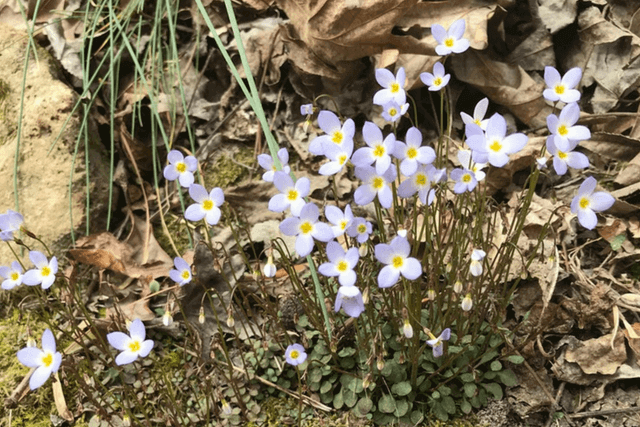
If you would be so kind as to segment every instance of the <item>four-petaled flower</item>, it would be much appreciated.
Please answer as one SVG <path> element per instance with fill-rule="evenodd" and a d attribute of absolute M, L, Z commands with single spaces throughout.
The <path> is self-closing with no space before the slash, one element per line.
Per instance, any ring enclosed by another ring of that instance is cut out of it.
<path fill-rule="evenodd" d="M 569 141 L 578 141 L 587 140 L 592 136 L 589 130 L 586 126 L 578 125 L 574 126 L 579 119 L 580 115 L 580 111 L 577 103 L 569 103 L 561 111 L 559 117 L 553 114 L 547 115 L 547 125 L 550 132 L 556 137 L 554 143 L 558 149 L 565 152 L 569 150 Z"/>
<path fill-rule="evenodd" d="M 395 122 L 401 118 L 407 111 L 410 105 L 407 103 L 401 105 L 392 100 L 387 103 L 383 106 L 383 110 L 381 114 L 384 119 L 389 122 Z"/>
<path fill-rule="evenodd" d="M 324 155 L 331 161 L 322 165 L 318 171 L 319 174 L 327 176 L 336 174 L 342 170 L 344 166 L 351 157 L 353 150 L 353 140 L 349 139 L 340 145 L 332 144 L 325 145 Z"/>
<path fill-rule="evenodd" d="M 372 231 L 372 224 L 368 221 L 361 217 L 356 217 L 348 228 L 346 233 L 353 238 L 357 238 L 357 242 L 361 244 L 367 241 Z"/>
<path fill-rule="evenodd" d="M 192 221 L 198 221 L 204 218 L 209 225 L 213 225 L 217 224 L 221 216 L 221 211 L 219 208 L 224 202 L 224 194 L 221 188 L 217 187 L 212 189 L 209 194 L 204 187 L 198 184 L 192 184 L 189 188 L 189 193 L 191 197 L 196 203 L 189 206 L 185 212 L 185 219 Z"/>
<path fill-rule="evenodd" d="M 392 100 L 399 105 L 404 105 L 406 101 L 406 94 L 404 88 L 406 76 L 404 68 L 400 67 L 397 71 L 395 77 L 392 72 L 384 68 L 378 69 L 375 70 L 375 77 L 377 81 L 384 89 L 379 90 L 374 96 L 373 103 L 377 105 L 383 106 Z"/>
<path fill-rule="evenodd" d="M 334 307 L 336 313 L 342 308 L 348 316 L 356 318 L 365 310 L 363 298 L 360 290 L 354 286 L 340 286 L 336 296 L 335 306 Z"/>
<path fill-rule="evenodd" d="M 432 25 L 431 30 L 432 34 L 438 43 L 435 50 L 438 55 L 443 56 L 453 53 L 461 53 L 465 51 L 469 48 L 469 41 L 463 37 L 466 26 L 465 19 L 460 19 L 452 23 L 448 30 L 445 30 L 443 26 L 436 24 Z"/>
<path fill-rule="evenodd" d="M 559 150 L 555 144 L 556 136 L 550 135 L 547 139 L 546 146 L 549 153 L 553 155 L 553 165 L 555 170 L 558 175 L 564 175 L 567 171 L 567 166 L 577 169 L 583 169 L 589 167 L 589 161 L 586 155 L 582 153 L 573 151 L 576 147 L 579 141 L 569 141 L 568 150 L 564 151 Z"/>
<path fill-rule="evenodd" d="M 279 227 L 283 234 L 290 236 L 297 236 L 295 246 L 296 252 L 300 257 L 304 257 L 310 254 L 313 248 L 314 242 L 314 238 L 324 242 L 328 242 L 334 238 L 333 231 L 329 225 L 318 221 L 319 213 L 318 207 L 313 203 L 308 203 L 301 209 L 299 217 L 289 217 L 282 221 Z"/>
<path fill-rule="evenodd" d="M 170 278 L 181 286 L 183 286 L 191 281 L 192 277 L 191 269 L 188 263 L 184 259 L 180 257 L 174 258 L 174 263 L 175 269 L 171 269 L 169 273 Z"/>
<path fill-rule="evenodd" d="M 506 120 L 500 114 L 496 113 L 489 119 L 485 135 L 478 125 L 473 124 L 467 125 L 467 129 L 476 127 L 479 132 L 473 133 L 468 137 L 467 143 L 472 150 L 473 160 L 480 163 L 488 162 L 495 167 L 503 167 L 509 162 L 509 154 L 514 154 L 521 150 L 526 144 L 528 140 L 527 136 L 521 133 L 517 133 L 506 136 Z"/>
<path fill-rule="evenodd" d="M 419 164 L 425 165 L 430 164 L 435 160 L 436 156 L 435 152 L 432 147 L 422 146 L 422 134 L 415 126 L 408 129 L 405 137 L 406 143 L 400 141 L 396 141 L 394 151 L 394 156 L 401 160 L 400 169 L 405 176 L 409 176 L 415 173 Z"/>
<path fill-rule="evenodd" d="M 57 372 L 61 363 L 61 353 L 56 351 L 56 345 L 55 338 L 50 329 L 46 329 L 42 335 L 42 350 L 36 347 L 32 347 L 28 346 L 18 351 L 17 356 L 19 361 L 24 365 L 30 368 L 36 368 L 29 381 L 30 390 L 34 390 L 44 384 L 51 374 Z"/>
<path fill-rule="evenodd" d="M 481 181 L 485 179 L 486 174 L 481 170 L 488 165 L 485 163 L 481 163 L 473 162 L 471 157 L 471 151 L 462 149 L 458 151 L 457 157 L 459 161 L 463 168 L 471 170 L 474 174 L 477 181 Z"/>
<path fill-rule="evenodd" d="M 305 362 L 307 355 L 303 346 L 299 344 L 295 343 L 288 346 L 285 352 L 285 358 L 286 362 L 293 366 L 299 365 Z"/>
<path fill-rule="evenodd" d="M 56 274 L 58 270 L 58 263 L 55 256 L 48 260 L 45 255 L 38 251 L 30 251 L 29 256 L 30 259 L 36 268 L 28 271 L 24 274 L 22 281 L 25 285 L 32 286 L 41 285 L 42 289 L 47 289 L 54 283 Z"/>
<path fill-rule="evenodd" d="M 325 209 L 325 216 L 330 223 L 333 224 L 332 228 L 335 237 L 337 237 L 344 234 L 353 221 L 354 217 L 350 205 L 346 205 L 344 213 L 336 206 L 329 205 Z"/>
<path fill-rule="evenodd" d="M 355 173 L 356 177 L 363 181 L 363 185 L 357 188 L 354 194 L 354 200 L 357 205 L 366 205 L 372 202 L 377 194 L 381 206 L 388 209 L 392 206 L 393 198 L 392 191 L 388 184 L 394 181 L 397 175 L 395 167 L 389 167 L 384 174 L 377 174 L 375 169 L 371 166 L 355 167 Z"/>
<path fill-rule="evenodd" d="M 262 168 L 266 170 L 262 177 L 263 180 L 267 182 L 273 182 L 274 178 L 274 175 L 277 170 L 272 157 L 268 154 L 260 154 L 257 158 L 259 164 Z M 281 170 L 287 174 L 291 173 L 290 172 L 290 168 L 288 165 L 289 156 L 288 152 L 285 148 L 281 148 L 277 153 L 278 159 L 282 168 Z"/>
<path fill-rule="evenodd" d="M 468 169 L 455 168 L 451 171 L 450 175 L 451 179 L 455 181 L 454 188 L 454 193 L 459 194 L 463 193 L 467 191 L 471 192 L 475 188 L 477 184 L 477 180 L 473 171 Z"/>
<path fill-rule="evenodd" d="M 420 263 L 416 258 L 410 257 L 411 248 L 407 239 L 401 236 L 396 236 L 389 244 L 381 243 L 375 246 L 375 258 L 386 266 L 382 268 L 378 275 L 378 286 L 381 288 L 387 288 L 392 286 L 397 283 L 401 275 L 407 279 L 414 280 L 418 278 L 422 273 L 422 267 Z"/>
<path fill-rule="evenodd" d="M 473 123 L 480 127 L 483 130 L 485 130 L 489 120 L 484 118 L 488 108 L 489 102 L 488 98 L 484 98 L 477 103 L 474 109 L 473 117 L 464 112 L 460 113 L 464 124 L 468 125 Z"/>
<path fill-rule="evenodd" d="M 346 141 L 351 140 L 352 142 L 355 132 L 355 124 L 352 119 L 347 119 L 342 126 L 337 115 L 330 111 L 322 110 L 318 116 L 318 126 L 326 133 L 313 139 L 309 145 L 308 150 L 311 154 L 318 155 L 324 155 L 325 151 L 325 147 L 329 146 L 333 144 L 340 146 Z"/>
<path fill-rule="evenodd" d="M 5 266 L 0 267 L 0 275 L 5 279 L 1 284 L 2 289 L 9 290 L 13 288 L 22 284 L 23 276 L 23 269 L 18 261 L 12 261 L 11 267 Z"/>
<path fill-rule="evenodd" d="M 450 74 L 445 74 L 445 70 L 444 66 L 440 62 L 436 62 L 433 67 L 433 73 L 424 72 L 420 74 L 420 78 L 424 84 L 428 86 L 428 91 L 438 91 L 447 85 L 450 79 Z"/>
<path fill-rule="evenodd" d="M 562 78 L 559 73 L 554 67 L 546 66 L 544 73 L 544 79 L 548 88 L 543 91 L 543 97 L 549 101 L 555 102 L 560 101 L 567 103 L 577 102 L 581 96 L 580 92 L 575 88 L 581 80 L 582 74 L 582 70 L 578 67 L 570 69 Z"/>
<path fill-rule="evenodd" d="M 308 116 L 313 114 L 313 110 L 314 110 L 313 104 L 302 104 L 300 107 L 301 116 L 302 115 L 306 115 Z"/>
<path fill-rule="evenodd" d="M 0 215 L 0 240 L 5 241 L 13 240 L 13 232 L 19 230 L 22 223 L 24 219 L 21 214 L 10 209 L 4 214 Z"/>
<path fill-rule="evenodd" d="M 382 175 L 388 170 L 391 163 L 391 159 L 390 155 L 393 154 L 396 142 L 395 135 L 391 133 L 383 139 L 383 135 L 379 127 L 373 123 L 366 121 L 363 127 L 362 133 L 367 147 L 362 147 L 355 151 L 351 161 L 357 167 L 361 167 L 368 166 L 375 162 L 375 170 L 378 175 Z"/>
<path fill-rule="evenodd" d="M 440 335 L 441 336 L 435 337 L 429 330 L 428 334 L 430 338 L 427 342 L 428 345 L 432 347 L 434 359 L 440 357 L 443 355 L 443 341 L 449 341 L 451 334 L 450 328 L 445 328 Z"/>
<path fill-rule="evenodd" d="M 338 277 L 338 281 L 341 286 L 353 286 L 357 279 L 356 274 L 353 270 L 359 259 L 358 249 L 354 246 L 345 252 L 342 246 L 334 240 L 329 242 L 326 248 L 326 252 L 329 262 L 321 264 L 317 269 L 322 275 L 330 277 Z"/>
<path fill-rule="evenodd" d="M 176 150 L 171 150 L 168 155 L 169 165 L 165 166 L 163 173 L 166 180 L 173 181 L 177 179 L 181 186 L 187 188 L 194 183 L 194 177 L 193 172 L 195 172 L 197 168 L 197 159 L 193 156 L 184 157 L 180 151 Z"/>
<path fill-rule="evenodd" d="M 471 256 L 470 271 L 472 275 L 477 277 L 482 275 L 483 269 L 482 262 L 486 255 L 485 251 L 478 249 L 473 249 Z"/>
<path fill-rule="evenodd" d="M 581 185 L 576 195 L 573 199 L 571 205 L 571 212 L 577 214 L 580 224 L 584 227 L 591 230 L 595 228 L 597 224 L 597 219 L 596 212 L 604 211 L 608 209 L 614 204 L 615 200 L 613 196 L 605 192 L 594 192 L 597 183 L 594 177 L 588 177 Z"/>
<path fill-rule="evenodd" d="M 122 365 L 131 363 L 139 357 L 146 357 L 150 352 L 154 345 L 153 340 L 145 340 L 146 332 L 145 327 L 139 317 L 132 321 L 128 327 L 129 335 L 119 331 L 114 332 L 107 334 L 107 339 L 111 346 L 122 352 L 115 358 L 116 365 Z"/>
<path fill-rule="evenodd" d="M 270 200 L 268 205 L 268 209 L 275 212 L 282 212 L 290 207 L 291 212 L 294 216 L 298 216 L 302 208 L 305 204 L 304 198 L 309 194 L 310 186 L 310 182 L 308 178 L 304 177 L 300 178 L 294 183 L 291 177 L 286 173 L 281 171 L 277 171 L 274 176 L 274 184 L 281 193 L 273 196 Z"/>
<path fill-rule="evenodd" d="M 426 205 L 431 205 L 435 197 L 435 189 L 430 186 L 447 178 L 446 177 L 445 169 L 437 169 L 432 165 L 419 165 L 415 173 L 401 183 L 397 190 L 399 197 L 406 198 L 412 197 L 417 191 L 419 200 Z"/>

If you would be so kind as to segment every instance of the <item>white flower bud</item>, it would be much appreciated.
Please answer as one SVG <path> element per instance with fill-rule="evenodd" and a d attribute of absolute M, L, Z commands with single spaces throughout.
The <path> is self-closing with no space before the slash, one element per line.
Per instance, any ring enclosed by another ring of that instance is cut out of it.
<path fill-rule="evenodd" d="M 461 303 L 461 308 L 465 311 L 469 311 L 472 309 L 473 303 L 470 292 L 469 294 L 468 292 L 465 297 L 463 299 Z"/>
<path fill-rule="evenodd" d="M 173 318 L 170 312 L 166 310 L 162 317 L 162 321 L 165 327 L 166 326 L 170 326 L 173 322 Z"/>
<path fill-rule="evenodd" d="M 410 323 L 409 319 L 405 319 L 404 322 L 403 328 L 403 332 L 404 336 L 408 339 L 411 339 L 413 336 L 413 329 L 411 324 Z"/>
<path fill-rule="evenodd" d="M 263 273 L 265 277 L 267 277 L 271 278 L 275 276 L 277 271 L 277 268 L 273 262 L 273 257 L 270 255 L 267 262 L 263 268 Z"/>
<path fill-rule="evenodd" d="M 459 280 L 458 280 L 454 283 L 453 288 L 454 292 L 458 294 L 459 294 L 462 292 L 463 288 L 462 282 Z"/>

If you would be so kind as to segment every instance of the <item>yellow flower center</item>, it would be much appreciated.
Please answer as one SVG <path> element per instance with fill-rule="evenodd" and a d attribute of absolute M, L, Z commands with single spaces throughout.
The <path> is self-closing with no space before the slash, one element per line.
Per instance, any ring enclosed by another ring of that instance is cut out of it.
<path fill-rule="evenodd" d="M 393 93 L 397 93 L 400 89 L 400 85 L 396 82 L 395 82 L 390 85 L 390 91 Z"/>
<path fill-rule="evenodd" d="M 442 83 L 442 78 L 440 77 L 436 77 L 435 79 L 434 77 L 433 84 L 435 86 L 440 86 Z"/>
<path fill-rule="evenodd" d="M 420 186 L 424 186 L 427 182 L 427 178 L 425 174 L 421 173 L 420 173 L 416 175 L 415 183 Z"/>
<path fill-rule="evenodd" d="M 202 205 L 202 208 L 207 211 L 211 210 L 213 207 L 214 206 L 213 201 L 212 201 L 208 199 L 204 201 Z"/>
<path fill-rule="evenodd" d="M 497 152 L 498 152 L 502 149 L 502 145 L 499 140 L 494 140 L 490 146 L 489 147 L 492 151 Z"/>
<path fill-rule="evenodd" d="M 557 154 L 560 159 L 565 160 L 563 159 L 567 158 L 567 153 L 560 151 L 559 150 Z"/>
<path fill-rule="evenodd" d="M 367 229 L 367 228 L 365 224 L 360 224 L 357 229 L 358 233 L 362 234 L 366 233 Z"/>
<path fill-rule="evenodd" d="M 135 353 L 139 351 L 141 349 L 141 345 L 139 340 L 132 340 L 128 345 L 130 351 Z"/>
<path fill-rule="evenodd" d="M 51 273 L 51 269 L 47 266 L 46 266 L 41 269 L 41 275 L 44 277 L 49 276 Z"/>
<path fill-rule="evenodd" d="M 186 280 L 187 279 L 189 279 L 190 275 L 189 271 L 188 270 L 184 270 L 181 275 L 182 278 Z"/>
<path fill-rule="evenodd" d="M 303 234 L 307 234 L 311 232 L 313 228 L 313 226 L 309 221 L 305 222 L 300 225 L 300 229 Z"/>
<path fill-rule="evenodd" d="M 564 136 L 568 134 L 568 130 L 565 124 L 559 126 L 557 131 L 559 135 Z"/>
<path fill-rule="evenodd" d="M 339 160 L 338 158 L 340 164 L 343 165 L 346 161 L 348 157 L 346 154 L 343 154 L 339 156 Z"/>
<path fill-rule="evenodd" d="M 348 270 L 348 264 L 344 261 L 340 261 L 336 267 L 337 270 L 341 272 L 344 272 Z"/>
<path fill-rule="evenodd" d="M 341 230 L 345 230 L 348 224 L 348 221 L 347 220 L 343 220 L 342 222 L 341 220 L 340 226 Z"/>
<path fill-rule="evenodd" d="M 287 199 L 291 201 L 295 201 L 298 197 L 298 193 L 295 189 L 291 189 L 288 191 L 287 198 Z"/>
<path fill-rule="evenodd" d="M 333 134 L 331 139 L 334 143 L 339 145 L 340 144 L 343 142 L 343 135 L 341 131 L 335 131 Z"/>
<path fill-rule="evenodd" d="M 374 178 L 372 185 L 376 190 L 378 190 L 382 188 L 384 184 L 384 180 L 380 177 L 375 177 L 377 178 Z"/>
<path fill-rule="evenodd" d="M 381 144 L 377 144 L 379 145 L 376 145 L 373 151 L 374 158 L 375 157 L 382 157 L 385 153 L 385 147 Z"/>
<path fill-rule="evenodd" d="M 46 367 L 49 367 L 53 362 L 53 355 L 51 352 L 47 352 L 41 359 L 41 364 Z"/>
<path fill-rule="evenodd" d="M 477 119 L 476 119 L 473 121 L 476 125 L 481 126 L 481 120 Z"/>
<path fill-rule="evenodd" d="M 463 175 L 462 180 L 464 183 L 468 183 L 472 181 L 472 179 L 471 175 L 467 173 Z"/>
<path fill-rule="evenodd" d="M 560 95 L 564 94 L 565 90 L 565 89 L 564 85 L 556 85 L 554 89 L 556 94 Z"/>
<path fill-rule="evenodd" d="M 180 173 L 184 173 L 187 169 L 187 167 L 185 163 L 183 162 L 178 162 L 176 165 L 176 170 Z"/>
<path fill-rule="evenodd" d="M 11 280 L 15 281 L 18 280 L 19 276 L 20 275 L 16 272 L 12 272 L 11 276 Z"/>
<path fill-rule="evenodd" d="M 299 358 L 300 354 L 297 350 L 292 350 L 290 354 L 290 357 L 295 360 Z"/>
<path fill-rule="evenodd" d="M 449 37 L 450 38 L 445 39 L 444 44 L 446 47 L 450 48 L 454 46 L 455 42 L 453 38 Z"/>
<path fill-rule="evenodd" d="M 579 202 L 579 205 L 581 209 L 587 209 L 590 203 L 589 199 L 585 197 L 582 197 Z"/>
<path fill-rule="evenodd" d="M 394 268 L 398 269 L 402 267 L 404 262 L 403 258 L 400 256 L 395 256 L 392 261 L 392 264 Z"/>
<path fill-rule="evenodd" d="M 418 153 L 418 152 L 414 147 L 410 147 L 407 151 L 406 153 L 406 157 L 410 159 L 417 157 Z"/>
<path fill-rule="evenodd" d="M 393 108 L 390 108 L 388 112 L 390 116 L 394 117 L 395 116 L 396 116 L 398 112 L 397 109 L 392 107 Z"/>

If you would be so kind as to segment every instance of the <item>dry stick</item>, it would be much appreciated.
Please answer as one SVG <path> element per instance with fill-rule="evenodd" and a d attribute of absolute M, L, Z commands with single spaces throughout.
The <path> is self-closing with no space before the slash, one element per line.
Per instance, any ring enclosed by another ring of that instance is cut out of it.
<path fill-rule="evenodd" d="M 571 414 L 566 414 L 566 418 L 580 418 L 596 416 L 612 415 L 617 414 L 629 412 L 636 412 L 640 411 L 640 405 L 635 407 L 623 408 L 609 409 L 597 411 L 588 411 L 579 413 Z"/>
<path fill-rule="evenodd" d="M 29 372 L 18 385 L 11 394 L 10 396 L 5 399 L 4 404 L 5 408 L 11 409 L 16 407 L 18 403 L 22 398 L 26 394 L 25 391 L 28 387 L 31 376 L 37 368 L 32 368 Z"/>
<path fill-rule="evenodd" d="M 545 427 L 549 427 L 554 420 L 554 416 L 555 412 L 554 411 L 560 407 L 559 402 L 560 399 L 562 395 L 566 385 L 566 381 L 563 381 L 560 386 L 556 394 L 556 397 L 552 407 L 552 411 L 549 411 L 549 416 L 547 421 L 545 425 Z M 571 424 L 569 420 L 567 422 Z"/>

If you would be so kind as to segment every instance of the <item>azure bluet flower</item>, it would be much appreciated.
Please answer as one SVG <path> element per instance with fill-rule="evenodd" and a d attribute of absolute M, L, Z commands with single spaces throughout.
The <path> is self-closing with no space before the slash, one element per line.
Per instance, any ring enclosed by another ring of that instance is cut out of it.
<path fill-rule="evenodd" d="M 19 361 L 24 365 L 30 368 L 36 368 L 29 380 L 30 389 L 34 390 L 43 385 L 52 373 L 56 373 L 60 366 L 62 357 L 61 353 L 56 351 L 56 343 L 55 338 L 50 329 L 46 329 L 42 335 L 42 349 L 28 346 L 18 351 L 17 356 Z"/>
<path fill-rule="evenodd" d="M 132 363 L 140 357 L 146 357 L 152 349 L 154 345 L 153 340 L 145 340 L 146 334 L 146 330 L 144 325 L 140 319 L 137 318 L 128 325 L 129 335 L 119 331 L 113 332 L 107 334 L 107 339 L 111 346 L 122 352 L 115 358 L 115 362 L 118 366 Z"/>
<path fill-rule="evenodd" d="M 480 127 L 483 130 L 485 130 L 489 120 L 484 118 L 486 114 L 488 108 L 489 102 L 488 98 L 485 97 L 477 103 L 474 109 L 473 117 L 464 112 L 460 113 L 464 124 L 468 125 L 473 123 Z"/>
<path fill-rule="evenodd" d="M 569 141 L 580 141 L 590 139 L 591 135 L 589 129 L 585 126 L 579 125 L 575 125 L 579 119 L 580 115 L 580 110 L 577 103 L 568 103 L 561 111 L 559 117 L 551 113 L 547 118 L 547 125 L 550 132 L 556 137 L 554 143 L 558 149 L 565 152 L 569 150 Z"/>
<path fill-rule="evenodd" d="M 289 217 L 282 221 L 279 227 L 283 234 L 290 236 L 297 236 L 295 246 L 296 252 L 300 257 L 304 257 L 310 254 L 313 249 L 314 242 L 314 238 L 324 242 L 328 242 L 334 238 L 333 232 L 330 226 L 322 222 L 318 222 L 319 210 L 317 206 L 313 203 L 307 203 L 300 211 L 299 217 Z"/>
<path fill-rule="evenodd" d="M 604 211 L 608 209 L 614 204 L 615 200 L 613 196 L 605 192 L 595 192 L 597 183 L 594 177 L 588 177 L 581 185 L 576 195 L 573 199 L 571 205 L 571 212 L 577 214 L 580 224 L 584 227 L 591 230 L 595 228 L 597 224 L 597 219 L 596 212 Z"/>
<path fill-rule="evenodd" d="M 340 286 L 340 287 L 336 295 L 336 299 L 334 309 L 336 313 L 342 308 L 348 316 L 356 318 L 365 310 L 362 294 L 359 289 L 355 286 Z"/>
<path fill-rule="evenodd" d="M 581 95 L 579 91 L 575 89 L 579 83 L 582 77 L 582 70 L 578 67 L 572 68 L 563 76 L 553 67 L 549 66 L 545 66 L 544 77 L 547 88 L 543 92 L 543 97 L 549 101 L 553 102 L 560 101 L 566 103 L 576 102 L 580 99 Z"/>
<path fill-rule="evenodd" d="M 352 142 L 355 132 L 355 124 L 352 119 L 348 119 L 342 124 L 336 114 L 330 111 L 324 110 L 318 114 L 318 126 L 326 133 L 313 139 L 308 147 L 309 153 L 316 155 L 324 155 L 325 151 L 325 147 L 329 146 L 333 144 L 340 146 L 346 141 L 351 140 Z"/>
<path fill-rule="evenodd" d="M 168 154 L 168 158 L 169 164 L 163 169 L 163 176 L 170 181 L 178 180 L 181 186 L 187 188 L 194 183 L 194 177 L 193 172 L 197 171 L 197 159 L 193 156 L 184 157 L 180 151 L 176 150 L 171 150 Z"/>
<path fill-rule="evenodd" d="M 307 354 L 303 346 L 299 344 L 295 343 L 288 346 L 285 352 L 285 359 L 287 363 L 293 366 L 296 366 L 304 363 L 307 358 Z"/>
<path fill-rule="evenodd" d="M 206 190 L 202 185 L 196 184 L 192 184 L 189 188 L 189 195 L 196 203 L 189 206 L 186 210 L 184 215 L 187 220 L 194 221 L 198 221 L 204 218 L 209 225 L 215 225 L 218 223 L 221 216 L 221 211 L 219 208 L 224 202 L 224 194 L 221 188 L 217 187 L 212 189 L 208 194 Z"/>
<path fill-rule="evenodd" d="M 407 132 L 405 138 L 406 143 L 401 141 L 396 141 L 393 153 L 395 157 L 401 160 L 400 168 L 402 175 L 409 176 L 415 173 L 419 164 L 425 165 L 430 164 L 435 160 L 436 154 L 433 148 L 426 146 L 422 146 L 422 133 L 415 127 L 410 127 Z"/>
<path fill-rule="evenodd" d="M 352 247 L 345 252 L 342 246 L 337 241 L 333 240 L 327 244 L 326 251 L 328 262 L 322 264 L 318 267 L 318 271 L 323 275 L 329 277 L 338 277 L 338 281 L 341 286 L 353 286 L 357 279 L 356 274 L 353 270 L 359 259 L 358 248 Z"/>
<path fill-rule="evenodd" d="M 174 257 L 174 263 L 175 269 L 171 269 L 169 273 L 170 278 L 181 286 L 183 286 L 191 281 L 192 277 L 191 269 L 189 265 L 183 258 L 179 257 Z"/>
<path fill-rule="evenodd" d="M 0 275 L 5 279 L 2 283 L 1 287 L 5 290 L 9 290 L 13 288 L 22 284 L 23 276 L 23 269 L 18 261 L 13 261 L 10 267 L 6 266 L 0 267 Z"/>
<path fill-rule="evenodd" d="M 309 103 L 311 104 L 302 104 L 300 107 L 301 116 L 302 115 L 308 115 L 306 116 L 312 115 L 314 111 L 313 104 Z"/>
<path fill-rule="evenodd" d="M 567 171 L 567 166 L 576 169 L 583 169 L 589 167 L 589 161 L 586 155 L 582 153 L 573 151 L 576 148 L 578 141 L 569 140 L 568 145 L 568 150 L 564 151 L 559 150 L 555 144 L 556 136 L 550 135 L 547 139 L 546 144 L 547 150 L 553 157 L 553 165 L 555 170 L 558 175 L 564 175 Z"/>
<path fill-rule="evenodd" d="M 262 175 L 262 179 L 267 182 L 273 182 L 276 169 L 273 159 L 269 154 L 260 154 L 257 158 L 259 165 L 267 171 Z M 288 166 L 289 156 L 288 152 L 286 148 L 282 148 L 277 152 L 277 156 L 282 168 L 281 170 L 287 174 L 291 173 L 290 172 L 290 167 Z"/>
<path fill-rule="evenodd" d="M 361 217 L 355 217 L 351 225 L 347 229 L 347 233 L 351 238 L 356 238 L 358 243 L 361 244 L 368 240 L 369 236 L 372 232 L 372 224 L 368 221 Z"/>
<path fill-rule="evenodd" d="M 41 285 L 42 289 L 47 289 L 54 283 L 56 274 L 58 270 L 58 263 L 55 255 L 48 261 L 45 255 L 38 251 L 30 251 L 29 256 L 30 259 L 36 268 L 30 270 L 25 273 L 22 280 L 23 283 L 29 286 Z"/>
<path fill-rule="evenodd" d="M 350 205 L 346 205 L 344 212 L 336 206 L 329 205 L 325 207 L 325 216 L 330 223 L 333 224 L 332 229 L 334 233 L 334 238 L 344 234 L 353 221 L 354 217 Z"/>
<path fill-rule="evenodd" d="M 440 335 L 441 336 L 435 337 L 429 330 L 428 334 L 430 338 L 427 343 L 432 349 L 434 358 L 442 357 L 443 353 L 443 342 L 449 340 L 451 335 L 450 328 L 445 328 Z"/>
<path fill-rule="evenodd" d="M 309 193 L 310 189 L 310 182 L 308 178 L 304 177 L 299 178 L 294 184 L 293 180 L 289 174 L 281 171 L 276 171 L 274 177 L 274 184 L 280 193 L 273 196 L 270 200 L 268 205 L 268 209 L 274 212 L 282 212 L 290 207 L 292 215 L 298 216 L 302 208 L 306 203 L 304 199 Z"/>
<path fill-rule="evenodd" d="M 401 183 L 397 191 L 398 195 L 403 198 L 409 198 L 418 193 L 419 200 L 425 205 L 431 205 L 435 197 L 435 190 L 432 185 L 445 179 L 446 177 L 445 169 L 438 169 L 431 165 L 419 165 L 417 168 L 415 173 Z"/>
<path fill-rule="evenodd" d="M 483 267 L 482 262 L 486 255 L 486 252 L 480 249 L 473 249 L 471 256 L 470 271 L 472 275 L 477 277 L 482 275 L 483 271 Z"/>
<path fill-rule="evenodd" d="M 381 114 L 384 119 L 389 122 L 395 122 L 399 120 L 407 111 L 409 107 L 409 103 L 405 103 L 401 105 L 392 100 L 383 105 L 383 110 Z"/>
<path fill-rule="evenodd" d="M 374 94 L 373 103 L 377 105 L 383 106 L 389 102 L 393 101 L 400 106 L 405 104 L 406 100 L 406 93 L 404 89 L 406 77 L 405 71 L 403 67 L 400 67 L 397 71 L 395 77 L 392 72 L 384 68 L 376 69 L 375 72 L 375 77 L 377 81 L 383 88 Z"/>
<path fill-rule="evenodd" d="M 355 167 L 355 173 L 356 177 L 363 181 L 362 185 L 355 190 L 354 195 L 354 200 L 357 205 L 366 205 L 372 202 L 377 195 L 381 206 L 388 209 L 392 206 L 393 196 L 389 183 L 393 182 L 397 175 L 395 167 L 390 166 L 384 174 L 378 174 L 372 166 Z"/>
<path fill-rule="evenodd" d="M 474 174 L 477 181 L 481 181 L 485 179 L 486 174 L 482 170 L 488 165 L 485 163 L 481 163 L 473 162 L 472 159 L 471 151 L 462 149 L 458 151 L 457 157 L 459 161 L 463 168 L 471 170 Z"/>
<path fill-rule="evenodd" d="M 433 67 L 433 73 L 424 72 L 420 74 L 420 78 L 425 85 L 428 86 L 428 91 L 438 91 L 447 85 L 450 79 L 450 74 L 445 74 L 445 69 L 443 64 L 439 62 L 436 62 Z"/>
<path fill-rule="evenodd" d="M 5 241 L 9 241 L 14 239 L 13 232 L 18 231 L 20 228 L 24 220 L 23 216 L 19 213 L 10 209 L 4 214 L 0 215 L 0 240 Z"/>
<path fill-rule="evenodd" d="M 436 24 L 432 25 L 431 30 L 432 34 L 438 43 L 435 50 L 438 55 L 443 56 L 453 53 L 461 53 L 465 51 L 469 48 L 469 41 L 463 37 L 466 27 L 465 19 L 459 19 L 452 23 L 452 24 L 446 31 L 442 25 Z"/>
<path fill-rule="evenodd" d="M 503 167 L 508 163 L 510 154 L 516 153 L 522 149 L 528 141 L 528 137 L 521 133 L 517 133 L 506 136 L 506 121 L 502 115 L 495 113 L 489 120 L 485 134 L 479 133 L 475 133 L 468 137 L 467 143 L 473 152 L 472 155 L 474 161 L 481 163 L 487 162 L 496 167 Z M 476 125 L 472 124 L 467 127 L 475 127 L 480 128 Z"/>
<path fill-rule="evenodd" d="M 470 192 L 474 190 L 478 182 L 473 171 L 468 169 L 455 168 L 450 173 L 451 179 L 455 181 L 453 192 L 459 194 L 466 192 Z"/>
<path fill-rule="evenodd" d="M 351 161 L 357 167 L 361 167 L 368 166 L 375 162 L 375 170 L 378 175 L 382 175 L 388 170 L 391 163 L 391 159 L 390 155 L 393 154 L 396 140 L 395 135 L 391 133 L 384 138 L 381 130 L 374 123 L 366 121 L 363 127 L 362 133 L 367 147 L 362 147 L 355 151 Z"/>
<path fill-rule="evenodd" d="M 398 281 L 401 275 L 407 279 L 414 280 L 418 278 L 422 273 L 422 267 L 420 263 L 416 258 L 410 257 L 411 249 L 408 240 L 401 236 L 396 236 L 389 244 L 381 243 L 375 246 L 375 258 L 380 262 L 387 265 L 382 268 L 378 275 L 378 286 L 381 288 L 387 288 L 395 285 Z"/>
<path fill-rule="evenodd" d="M 353 150 L 353 140 L 349 139 L 342 144 L 341 145 L 331 144 L 325 146 L 324 154 L 330 161 L 322 165 L 317 173 L 326 176 L 334 175 L 342 170 L 351 157 Z"/>

